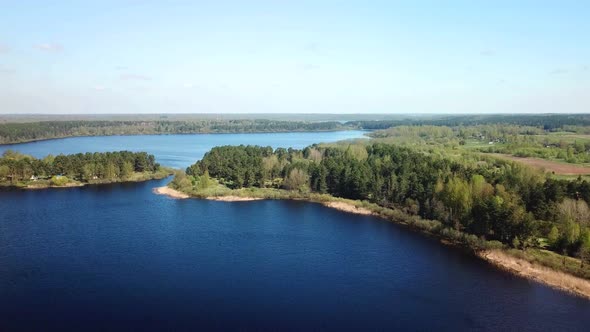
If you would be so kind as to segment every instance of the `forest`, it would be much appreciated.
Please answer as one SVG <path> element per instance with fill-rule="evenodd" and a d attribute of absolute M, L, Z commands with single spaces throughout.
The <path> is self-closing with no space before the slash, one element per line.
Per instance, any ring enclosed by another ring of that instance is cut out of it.
<path fill-rule="evenodd" d="M 212 178 L 230 188 L 280 188 L 292 191 L 325 193 L 338 197 L 367 201 L 426 219 L 440 221 L 441 227 L 470 234 L 486 240 L 496 240 L 514 248 L 525 249 L 531 247 L 546 248 L 559 253 L 581 258 L 582 262 L 590 260 L 590 182 L 579 178 L 573 181 L 556 179 L 516 163 L 473 154 L 469 160 L 456 161 L 439 154 L 383 143 L 367 144 L 344 144 L 336 146 L 314 145 L 301 150 L 253 146 L 224 146 L 213 148 L 199 161 L 187 168 L 186 174 L 175 179 L 173 185 L 187 193 L 210 184 Z"/>
<path fill-rule="evenodd" d="M 421 117 L 416 117 L 403 119 L 387 120 L 364 120 L 350 121 L 347 124 L 371 130 L 382 129 L 406 125 L 413 126 L 446 126 L 451 127 L 481 125 L 511 125 L 540 127 L 545 130 L 554 130 L 562 128 L 566 126 L 590 126 L 590 115 L 586 114 L 513 114 L 488 114 L 478 115 L 471 114 L 467 115 L 456 115 Z"/>
<path fill-rule="evenodd" d="M 96 121 L 56 121 L 0 123 L 0 144 L 8 144 L 47 139 L 77 136 L 133 135 L 162 134 L 188 134 L 211 133 L 239 133 L 262 132 L 287 132 L 310 131 L 329 131 L 353 129 L 336 121 L 315 122 L 299 121 L 284 121 L 259 119 L 249 120 L 245 119 L 235 120 L 221 120 L 209 119 L 207 120 L 183 121 L 152 120 L 148 121 L 137 120 L 117 121 L 100 120 Z"/>
<path fill-rule="evenodd" d="M 585 114 L 509 115 L 396 115 L 371 114 L 361 116 L 357 114 L 334 114 L 321 116 L 317 114 L 257 115 L 196 115 L 176 115 L 153 115 L 83 116 L 45 116 L 37 115 L 0 117 L 0 144 L 8 144 L 63 137 L 83 136 L 169 134 L 230 133 L 321 131 L 350 130 L 381 130 L 404 126 L 419 128 L 427 126 L 438 127 L 449 127 L 455 130 L 459 128 L 485 126 L 500 128 L 505 126 L 514 127 L 534 128 L 535 132 L 547 133 L 559 131 L 566 131 L 587 134 L 586 129 L 590 124 L 590 116 Z"/>
<path fill-rule="evenodd" d="M 49 155 L 41 159 L 36 158 L 13 151 L 7 150 L 0 159 L 0 185 L 7 186 L 23 186 L 32 184 L 39 185 L 51 185 L 58 186 L 67 184 L 73 181 L 84 183 L 99 183 L 135 180 L 142 178 L 163 177 L 170 172 L 163 169 L 155 161 L 155 157 L 144 152 L 132 152 L 126 151 L 98 153 L 81 153 L 69 155 L 59 155 L 55 156 Z"/>

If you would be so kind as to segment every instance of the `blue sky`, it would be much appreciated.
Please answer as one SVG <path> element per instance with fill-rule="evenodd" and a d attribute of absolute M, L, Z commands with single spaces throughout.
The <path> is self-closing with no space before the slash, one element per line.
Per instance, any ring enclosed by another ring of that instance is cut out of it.
<path fill-rule="evenodd" d="M 590 112 L 590 1 L 475 1 L 139 1 L 0 1 L 0 113 L 242 113 L 246 112 L 327 113 L 488 113 Z"/>

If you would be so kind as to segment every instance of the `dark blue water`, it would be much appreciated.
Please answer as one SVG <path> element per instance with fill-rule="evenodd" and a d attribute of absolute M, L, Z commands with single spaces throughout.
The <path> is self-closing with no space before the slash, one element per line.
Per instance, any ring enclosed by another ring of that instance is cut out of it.
<path fill-rule="evenodd" d="M 315 143 L 328 142 L 333 142 L 347 139 L 362 138 L 367 131 L 338 131 L 334 132 L 271 133 L 247 134 L 210 134 L 188 135 L 162 135 L 75 137 L 71 138 L 41 141 L 21 144 L 0 145 L 0 155 L 6 150 L 11 149 L 40 158 L 50 154 L 57 155 L 61 153 L 66 154 L 128 150 L 133 151 L 144 151 L 155 155 L 157 161 L 164 166 L 179 168 L 185 168 L 199 159 L 214 146 L 225 145 L 235 145 L 246 144 L 289 148 L 303 148 Z"/>
<path fill-rule="evenodd" d="M 176 200 L 152 194 L 151 188 L 165 184 L 165 180 L 134 184 L 122 184 L 55 190 L 0 192 L 0 331 L 69 330 L 315 330 L 513 330 L 542 331 L 588 330 L 590 323 L 590 302 L 499 271 L 481 261 L 396 225 L 371 217 L 348 214 L 310 203 L 285 201 L 265 201 L 229 203 L 198 200 Z"/>

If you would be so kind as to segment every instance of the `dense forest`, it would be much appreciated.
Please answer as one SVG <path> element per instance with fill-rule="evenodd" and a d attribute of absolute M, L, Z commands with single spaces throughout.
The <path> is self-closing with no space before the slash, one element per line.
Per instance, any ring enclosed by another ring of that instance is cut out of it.
<path fill-rule="evenodd" d="M 206 186 L 211 176 L 229 188 L 260 187 L 327 193 L 338 197 L 370 201 L 381 206 L 402 210 L 408 214 L 439 221 L 446 227 L 490 240 L 497 240 L 515 248 L 544 247 L 588 260 L 590 253 L 590 183 L 581 179 L 570 181 L 554 179 L 515 163 L 485 157 L 461 162 L 448 159 L 438 154 L 387 144 L 374 143 L 367 145 L 348 145 L 329 147 L 315 145 L 302 150 L 252 146 L 224 146 L 214 148 L 186 170 L 186 176 L 175 180 L 178 188 L 188 191 Z"/>
<path fill-rule="evenodd" d="M 124 151 L 116 152 L 75 154 L 69 155 L 47 156 L 41 160 L 9 150 L 0 157 L 0 185 L 15 185 L 36 182 L 47 183 L 53 185 L 63 185 L 73 180 L 85 183 L 122 181 L 132 179 L 137 173 L 148 174 L 154 174 L 160 170 L 160 165 L 155 162 L 155 157 L 144 152 L 134 152 Z"/>
<path fill-rule="evenodd" d="M 519 114 L 515 115 L 499 114 L 492 114 L 488 115 L 455 115 L 417 118 L 410 118 L 398 120 L 368 121 L 351 121 L 346 124 L 367 129 L 385 129 L 402 125 L 421 126 L 427 125 L 436 126 L 448 126 L 452 127 L 459 126 L 486 125 L 496 124 L 541 127 L 545 130 L 554 130 L 562 128 L 565 126 L 590 126 L 590 115 L 586 114 L 547 114 L 539 115 Z"/>
<path fill-rule="evenodd" d="M 122 135 L 169 134 L 223 133 L 274 132 L 321 131 L 331 131 L 351 128 L 335 121 L 321 122 L 289 121 L 280 121 L 259 119 L 251 120 L 209 120 L 187 121 L 143 121 L 139 120 L 121 121 L 52 121 L 25 123 L 8 123 L 0 124 L 0 144 L 5 144 L 64 137 L 77 136 Z"/>

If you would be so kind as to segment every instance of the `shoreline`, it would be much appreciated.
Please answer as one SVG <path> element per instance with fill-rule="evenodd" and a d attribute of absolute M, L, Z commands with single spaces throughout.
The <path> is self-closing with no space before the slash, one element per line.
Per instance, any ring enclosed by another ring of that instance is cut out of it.
<path fill-rule="evenodd" d="M 166 186 L 161 186 L 163 187 L 156 187 L 152 189 L 152 192 L 156 194 L 161 195 L 167 196 L 171 198 L 178 199 L 185 199 L 190 198 L 190 196 L 184 193 Z"/>
<path fill-rule="evenodd" d="M 240 196 L 228 195 L 226 196 L 209 196 L 204 198 L 204 199 L 216 201 L 231 202 L 253 201 L 255 201 L 264 200 L 265 199 L 260 197 Z"/>
<path fill-rule="evenodd" d="M 163 179 L 174 174 L 170 173 L 158 173 L 147 176 L 147 177 L 131 179 L 110 181 L 83 182 L 75 181 L 69 182 L 61 186 L 53 185 L 45 181 L 34 183 L 27 183 L 24 185 L 0 185 L 0 188 L 6 188 L 20 190 L 33 190 L 54 189 L 58 189 L 77 188 L 96 185 L 106 185 L 110 184 L 131 183 L 136 183 Z"/>
<path fill-rule="evenodd" d="M 328 202 L 324 202 L 321 204 L 327 207 L 346 212 L 355 214 L 364 215 L 368 215 L 380 217 L 378 214 L 368 209 L 360 207 L 358 207 L 352 204 L 344 202 L 330 201 Z"/>
<path fill-rule="evenodd" d="M 590 300 L 590 280 L 580 278 L 567 273 L 529 262 L 525 260 L 509 254 L 501 250 L 486 250 L 481 252 L 477 253 L 478 257 L 499 268 L 518 276 L 541 283 L 555 289 L 558 289 Z"/>
<path fill-rule="evenodd" d="M 575 295 L 590 299 L 590 281 L 562 271 L 538 264 L 532 263 L 524 259 L 515 256 L 503 249 L 494 249 L 476 250 L 472 249 L 468 252 L 500 269 L 526 279 Z M 358 206 L 361 202 L 356 202 L 348 200 L 344 201 L 331 197 L 310 196 L 288 197 L 240 196 L 229 193 L 225 195 L 200 197 L 192 196 L 168 187 L 153 188 L 155 193 L 175 198 L 191 198 L 212 200 L 228 202 L 255 201 L 267 199 L 296 200 L 322 204 L 326 207 L 349 213 L 378 217 L 387 221 L 393 222 L 401 226 L 406 226 L 427 236 L 433 236 L 439 239 L 441 244 L 455 247 L 470 248 L 464 244 L 434 234 L 428 230 L 417 227 L 406 221 L 378 212 L 366 207 Z"/>
<path fill-rule="evenodd" d="M 186 133 L 152 133 L 120 134 L 110 134 L 88 135 L 70 135 L 46 138 L 35 139 L 4 143 L 0 143 L 0 147 L 7 146 L 31 143 L 54 140 L 60 140 L 72 138 L 104 137 L 115 136 L 157 136 L 180 135 L 208 135 L 217 134 L 221 135 L 234 134 L 268 134 L 291 133 L 326 133 L 344 131 L 358 131 L 369 132 L 373 131 L 372 129 L 352 128 L 337 128 L 339 129 L 321 130 L 304 130 L 266 131 L 237 132 L 225 131 L 215 132 L 217 131 Z M 367 138 L 364 134 L 362 138 Z"/>
<path fill-rule="evenodd" d="M 88 185 L 87 183 L 68 183 L 62 186 L 50 185 L 32 185 L 30 184 L 26 186 L 20 188 L 27 190 L 39 190 L 44 189 L 65 188 L 71 188 L 82 187 Z"/>

